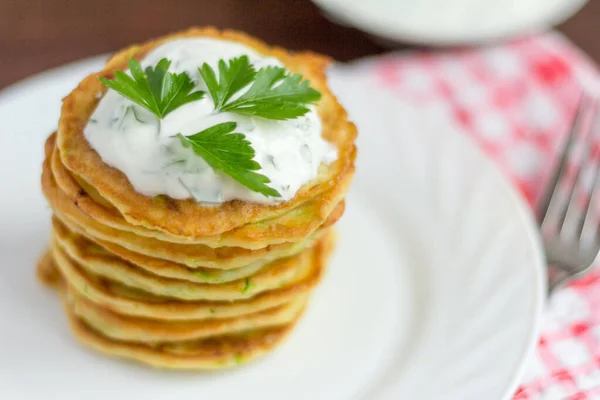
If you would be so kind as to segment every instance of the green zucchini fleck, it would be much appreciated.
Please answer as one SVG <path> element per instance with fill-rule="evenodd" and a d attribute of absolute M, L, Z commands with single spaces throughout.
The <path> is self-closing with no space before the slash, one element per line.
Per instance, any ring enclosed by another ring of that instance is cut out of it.
<path fill-rule="evenodd" d="M 251 287 L 250 278 L 246 278 L 245 280 L 245 284 L 241 292 L 242 293 L 247 293 L 250 289 Z"/>

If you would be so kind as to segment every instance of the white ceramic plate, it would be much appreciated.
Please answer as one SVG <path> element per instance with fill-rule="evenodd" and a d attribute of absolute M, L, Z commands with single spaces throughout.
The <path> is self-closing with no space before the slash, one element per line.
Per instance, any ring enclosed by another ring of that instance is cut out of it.
<path fill-rule="evenodd" d="M 0 183 L 0 398 L 7 399 L 194 399 L 276 400 L 287 399 L 438 399 L 451 400 L 508 398 L 516 386 L 524 360 L 534 343 L 544 292 L 543 261 L 535 227 L 524 205 L 491 164 L 456 130 L 445 116 L 430 110 L 417 110 L 377 88 L 369 79 L 356 77 L 350 69 L 337 68 L 331 75 L 332 85 L 360 128 L 358 171 L 343 220 L 339 224 L 340 242 L 325 280 L 313 298 L 309 310 L 288 342 L 264 360 L 227 372 L 201 374 L 158 371 L 100 355 L 80 346 L 71 335 L 56 295 L 35 280 L 34 267 L 48 240 L 50 212 L 38 188 L 43 140 L 55 128 L 61 98 L 88 72 L 99 68 L 102 60 L 97 58 L 54 70 L 9 88 L 0 94 Z"/>
<path fill-rule="evenodd" d="M 356 27 L 378 37 L 397 42 L 407 42 L 440 46 L 447 45 L 459 45 L 479 43 L 545 30 L 566 20 L 580 9 L 589 0 L 472 0 L 469 7 L 467 1 L 447 0 L 312 0 L 320 7 L 336 22 Z"/>

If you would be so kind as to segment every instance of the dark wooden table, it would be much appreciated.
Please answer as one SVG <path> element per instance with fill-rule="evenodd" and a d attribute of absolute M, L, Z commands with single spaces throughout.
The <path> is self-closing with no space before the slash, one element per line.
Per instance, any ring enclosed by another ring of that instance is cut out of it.
<path fill-rule="evenodd" d="M 356 30 L 335 25 L 322 16 L 321 12 L 308 0 L 0 0 L 0 88 L 37 72 L 85 57 L 116 50 L 130 43 L 141 41 L 193 25 L 213 25 L 218 27 L 240 29 L 270 42 L 292 49 L 310 49 L 327 54 L 339 60 L 348 60 L 367 55 L 380 53 L 387 50 L 376 44 L 366 35 Z M 559 28 L 596 60 L 600 62 L 600 1 L 592 0 L 583 10 Z"/>

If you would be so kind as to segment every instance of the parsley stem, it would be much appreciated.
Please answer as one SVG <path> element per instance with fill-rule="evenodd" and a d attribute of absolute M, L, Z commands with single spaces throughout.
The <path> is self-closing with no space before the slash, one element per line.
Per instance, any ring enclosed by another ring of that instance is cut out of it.
<path fill-rule="evenodd" d="M 157 136 L 160 136 L 162 130 L 162 126 L 161 119 L 159 118 L 157 118 Z"/>

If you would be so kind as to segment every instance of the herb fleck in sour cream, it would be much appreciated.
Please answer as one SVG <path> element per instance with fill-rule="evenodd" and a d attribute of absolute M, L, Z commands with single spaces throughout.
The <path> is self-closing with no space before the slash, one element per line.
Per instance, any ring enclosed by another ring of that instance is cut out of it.
<path fill-rule="evenodd" d="M 321 122 L 314 109 L 302 117 L 285 121 L 270 120 L 227 112 L 215 113 L 211 96 L 207 93 L 202 100 L 189 103 L 175 110 L 159 121 L 156 116 L 112 90 L 108 90 L 106 94 L 100 101 L 84 130 L 85 137 L 106 163 L 124 173 L 137 191 L 147 196 L 164 195 L 177 199 L 193 198 L 200 202 L 219 203 L 235 199 L 266 204 L 273 204 L 291 199 L 302 185 L 315 178 L 321 163 L 330 163 L 337 158 L 336 149 L 321 137 Z M 254 158 L 263 168 L 258 172 L 268 177 L 271 181 L 270 185 L 281 194 L 281 198 L 269 198 L 247 188 L 231 178 L 213 169 L 189 148 L 185 148 L 175 136 L 179 133 L 189 136 L 222 122 L 237 122 L 236 132 L 243 133 L 250 142 L 256 153 Z M 196 89 L 208 91 L 197 69 L 205 62 L 218 71 L 217 64 L 220 59 L 226 60 L 246 54 L 257 70 L 267 65 L 282 66 L 279 60 L 261 56 L 248 47 L 233 42 L 202 38 L 171 41 L 155 49 L 142 60 L 142 66 L 156 65 L 161 58 L 168 58 L 171 62 L 170 72 L 186 72 L 196 84 Z"/>

